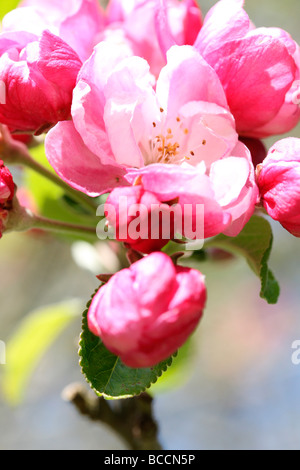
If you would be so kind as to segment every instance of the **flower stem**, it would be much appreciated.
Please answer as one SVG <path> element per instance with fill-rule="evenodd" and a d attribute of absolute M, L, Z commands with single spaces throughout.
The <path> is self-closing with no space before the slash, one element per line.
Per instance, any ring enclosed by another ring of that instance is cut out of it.
<path fill-rule="evenodd" d="M 80 192 L 75 190 L 68 185 L 55 174 L 39 163 L 35 160 L 28 154 L 25 158 L 22 159 L 22 163 L 31 169 L 37 172 L 41 175 L 49 180 L 58 186 L 75 201 L 79 203 L 83 207 L 91 214 L 95 215 L 96 211 L 96 207 L 94 201 Z"/>
<path fill-rule="evenodd" d="M 6 228 L 7 233 L 14 231 L 19 232 L 23 232 L 35 229 L 39 229 L 47 231 L 65 234 L 79 235 L 86 237 L 88 236 L 96 238 L 96 227 L 79 225 L 77 224 L 67 223 L 62 221 L 45 218 L 34 214 L 28 209 L 20 206 L 17 200 L 15 200 L 15 205 L 14 209 L 10 214 Z"/>
<path fill-rule="evenodd" d="M 54 173 L 35 160 L 30 154 L 26 146 L 20 142 L 14 141 L 10 138 L 9 142 L 6 146 L 5 151 L 2 147 L 3 156 L 0 157 L 7 163 L 18 165 L 23 165 L 33 170 L 49 180 L 58 186 L 75 201 L 81 205 L 90 214 L 96 215 L 96 205 L 94 200 L 79 191 L 72 188 Z M 6 137 L 6 142 L 8 141 L 8 137 Z"/>
<path fill-rule="evenodd" d="M 32 228 L 61 233 L 86 236 L 88 235 L 96 237 L 96 227 L 84 226 L 81 225 L 68 223 L 51 219 L 47 219 L 42 217 L 34 216 L 32 218 L 33 226 Z"/>

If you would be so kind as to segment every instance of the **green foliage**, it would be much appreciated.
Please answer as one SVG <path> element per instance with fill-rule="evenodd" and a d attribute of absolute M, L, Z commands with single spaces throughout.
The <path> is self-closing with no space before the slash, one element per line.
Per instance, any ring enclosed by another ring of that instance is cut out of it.
<path fill-rule="evenodd" d="M 80 343 L 80 348 L 79 352 L 82 371 L 90 385 L 99 396 L 101 395 L 107 398 L 126 398 L 140 394 L 152 385 L 172 363 L 172 357 L 151 368 L 129 368 L 121 362 L 120 358 L 108 351 L 100 339 L 91 333 L 88 328 L 87 321 L 87 310 L 83 313 L 83 325 Z"/>
<path fill-rule="evenodd" d="M 244 257 L 253 271 L 261 279 L 261 289 L 260 296 L 270 304 L 275 304 L 278 300 L 280 292 L 280 288 L 273 274 L 268 267 L 268 263 L 272 247 L 273 239 L 272 229 L 269 223 L 265 218 L 258 216 L 253 216 L 248 223 L 237 237 L 233 238 L 222 235 L 218 236 L 207 243 L 205 247 L 215 247 L 220 248 L 231 253 L 240 255 Z"/>
<path fill-rule="evenodd" d="M 158 378 L 157 382 L 152 386 L 151 385 L 150 394 L 155 396 L 157 394 L 168 392 L 173 389 L 177 388 L 184 385 L 189 378 L 194 369 L 194 360 L 196 352 L 196 348 L 194 344 L 193 337 L 191 337 L 178 351 L 177 355 L 173 359 L 172 364 L 162 376 Z"/>
<path fill-rule="evenodd" d="M 5 398 L 8 403 L 12 405 L 17 405 L 21 403 L 24 397 L 30 379 L 35 369 L 42 357 L 58 337 L 73 320 L 78 317 L 82 308 L 81 302 L 77 300 L 72 300 L 40 308 L 27 315 L 6 345 L 6 361 L 7 363 L 3 369 L 2 390 Z"/>
<path fill-rule="evenodd" d="M 6 0 L 4 1 L 2 0 L 0 4 L 0 20 L 10 11 L 16 8 L 20 2 L 20 0 Z"/>

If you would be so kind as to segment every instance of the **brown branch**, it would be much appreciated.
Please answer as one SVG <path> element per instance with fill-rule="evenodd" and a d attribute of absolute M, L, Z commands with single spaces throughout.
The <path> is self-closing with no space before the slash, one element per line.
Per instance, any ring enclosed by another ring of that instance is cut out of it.
<path fill-rule="evenodd" d="M 158 427 L 153 417 L 153 412 L 152 405 L 153 399 L 146 392 L 133 398 L 108 401 L 88 390 L 81 384 L 74 383 L 68 386 L 63 392 L 63 398 L 74 405 L 79 412 L 93 421 L 98 421 L 108 426 L 118 434 L 125 442 L 131 450 L 161 450 L 162 448 L 157 437 L 158 431 Z"/>

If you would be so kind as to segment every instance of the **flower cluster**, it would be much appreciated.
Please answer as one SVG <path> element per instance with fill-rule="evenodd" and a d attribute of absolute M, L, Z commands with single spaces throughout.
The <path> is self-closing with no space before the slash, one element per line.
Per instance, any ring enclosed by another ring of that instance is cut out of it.
<path fill-rule="evenodd" d="M 150 367 L 175 352 L 196 329 L 205 306 L 206 292 L 204 277 L 196 270 L 177 266 L 169 256 L 160 251 L 170 240 L 191 241 L 203 240 L 223 234 L 229 237 L 238 237 L 257 209 L 264 207 L 268 214 L 295 236 L 300 236 L 300 140 L 295 138 L 282 139 L 267 152 L 261 139 L 289 132 L 300 120 L 298 92 L 300 73 L 300 48 L 286 31 L 278 28 L 256 28 L 245 11 L 242 0 L 219 0 L 204 18 L 195 0 L 110 0 L 106 9 L 102 9 L 97 0 L 24 0 L 19 7 L 5 16 L 0 37 L 0 80 L 5 89 L 5 99 L 0 105 L 0 122 L 14 134 L 45 134 L 46 157 L 59 178 L 71 188 L 90 198 L 107 195 L 104 209 L 108 227 L 114 230 L 115 238 L 127 248 L 138 253 L 140 260 L 114 275 L 96 294 L 89 309 L 88 320 L 90 330 L 129 367 Z M 1 166 L 0 195 L 1 208 L 12 197 L 13 191 Z"/>

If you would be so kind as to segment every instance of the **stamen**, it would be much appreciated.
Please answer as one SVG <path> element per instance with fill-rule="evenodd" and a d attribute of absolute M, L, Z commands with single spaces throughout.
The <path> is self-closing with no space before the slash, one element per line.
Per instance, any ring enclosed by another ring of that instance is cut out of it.
<path fill-rule="evenodd" d="M 133 184 L 133 186 L 136 186 L 141 184 L 142 180 L 142 176 L 140 174 L 135 180 Z"/>

